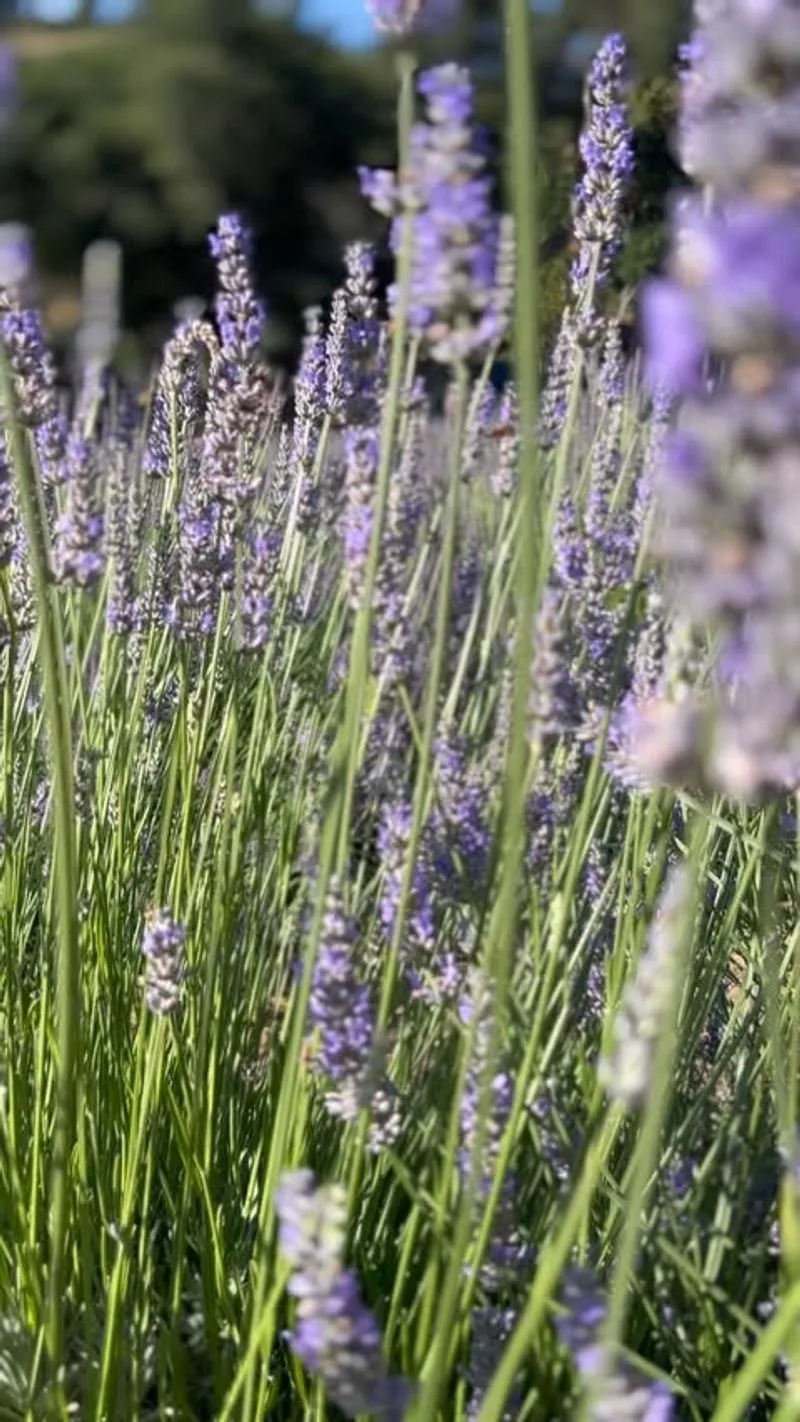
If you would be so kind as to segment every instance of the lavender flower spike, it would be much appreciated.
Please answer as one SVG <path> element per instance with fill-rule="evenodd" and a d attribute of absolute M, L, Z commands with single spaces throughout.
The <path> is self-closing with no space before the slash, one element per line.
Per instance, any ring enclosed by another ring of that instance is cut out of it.
<path fill-rule="evenodd" d="M 251 272 L 253 237 L 238 214 L 224 214 L 218 219 L 217 230 L 209 237 L 209 246 L 217 266 L 219 290 L 216 300 L 216 312 L 224 353 L 244 363 L 257 359 L 264 331 L 265 315 L 263 304 L 254 292 Z"/>
<path fill-rule="evenodd" d="M 354 1418 L 363 1412 L 390 1422 L 401 1422 L 411 1393 L 405 1380 L 390 1376 L 382 1350 L 378 1323 L 362 1301 L 355 1274 L 344 1267 L 347 1215 L 347 1193 L 341 1185 L 317 1186 L 310 1171 L 301 1170 L 282 1175 L 274 1201 L 279 1224 L 280 1247 L 293 1270 L 288 1289 L 298 1302 L 295 1330 L 287 1336 L 292 1350 L 307 1369 L 321 1379 L 331 1401 L 348 1417 Z"/>
<path fill-rule="evenodd" d="M 578 145 L 585 170 L 574 195 L 574 232 L 581 246 L 571 271 L 572 300 L 577 304 L 592 294 L 586 283 L 594 275 L 593 290 L 599 289 L 607 280 L 613 258 L 622 240 L 625 192 L 633 170 L 633 154 L 631 128 L 623 95 L 626 59 L 625 43 L 620 35 L 612 34 L 603 42 L 590 68 L 586 91 L 586 124 Z"/>
<path fill-rule="evenodd" d="M 492 187 L 483 146 L 472 129 L 473 89 L 468 71 L 452 63 L 424 71 L 417 84 L 426 105 L 426 120 L 412 128 L 408 172 L 399 176 L 361 168 L 362 191 L 375 210 L 393 217 L 390 242 L 396 255 L 400 251 L 407 218 L 413 226 L 413 261 L 409 323 L 412 331 L 425 339 L 432 358 L 445 364 L 482 354 L 505 335 L 508 323 L 508 300 L 505 282 L 498 280 L 508 258 L 500 262 L 500 227 L 491 202 Z M 396 292 L 390 292 L 390 303 L 396 300 Z"/>

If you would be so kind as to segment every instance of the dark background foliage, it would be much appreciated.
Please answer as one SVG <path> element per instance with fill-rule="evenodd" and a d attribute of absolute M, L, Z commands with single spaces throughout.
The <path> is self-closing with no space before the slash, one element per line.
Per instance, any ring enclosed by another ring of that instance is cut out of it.
<path fill-rule="evenodd" d="M 147 0 L 136 24 L 91 25 L 91 0 L 85 0 L 83 22 L 69 27 L 7 23 L 4 36 L 20 58 L 20 103 L 14 126 L 0 150 L 0 220 L 24 220 L 34 228 L 43 299 L 54 338 L 68 342 L 75 327 L 81 252 L 96 237 L 114 237 L 124 247 L 125 358 L 148 352 L 163 338 L 172 302 L 188 294 L 209 295 L 212 279 L 205 238 L 219 211 L 234 207 L 246 214 L 256 232 L 258 271 L 271 310 L 269 337 L 275 359 L 292 359 L 305 306 L 325 300 L 340 271 L 342 244 L 358 236 L 381 236 L 382 228 L 360 199 L 354 171 L 358 163 L 391 164 L 394 153 L 395 58 L 390 44 L 365 54 L 349 55 L 302 31 L 291 18 L 257 14 L 242 0 Z M 540 105 L 543 327 L 550 332 L 560 310 L 568 252 L 569 208 L 581 114 L 582 61 L 608 27 L 628 26 L 640 79 L 632 97 L 640 166 L 633 197 L 633 229 L 618 266 L 619 285 L 631 287 L 662 251 L 665 196 L 680 177 L 668 152 L 676 99 L 669 70 L 686 15 L 676 0 L 651 0 L 648 26 L 641 23 L 641 6 L 605 0 L 564 0 L 560 11 L 536 21 L 536 44 Z M 474 64 L 480 87 L 479 115 L 496 141 L 499 189 L 503 178 L 502 24 L 486 25 L 495 9 L 474 0 L 451 33 L 424 40 L 418 47 L 422 64 L 454 54 Z"/>

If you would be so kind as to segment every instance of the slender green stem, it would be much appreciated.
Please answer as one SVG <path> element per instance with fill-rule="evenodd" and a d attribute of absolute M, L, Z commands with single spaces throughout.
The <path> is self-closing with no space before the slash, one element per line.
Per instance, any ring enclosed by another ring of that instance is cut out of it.
<path fill-rule="evenodd" d="M 50 1259 L 46 1323 L 47 1349 L 56 1384 L 57 1407 L 63 1412 L 65 1406 L 60 1379 L 64 1359 L 67 1250 L 70 1189 L 70 1160 L 75 1139 L 80 1020 L 80 953 L 77 908 L 77 872 L 73 796 L 73 768 L 69 686 L 65 656 L 62 612 L 56 589 L 51 583 L 49 539 L 42 491 L 30 453 L 28 438 L 19 418 L 12 374 L 5 352 L 0 354 L 0 395 L 9 419 L 10 445 L 26 532 L 38 615 L 39 649 L 53 769 L 55 840 L 55 868 L 58 936 L 57 983 L 57 1081 L 51 1181 L 50 1231 Z"/>

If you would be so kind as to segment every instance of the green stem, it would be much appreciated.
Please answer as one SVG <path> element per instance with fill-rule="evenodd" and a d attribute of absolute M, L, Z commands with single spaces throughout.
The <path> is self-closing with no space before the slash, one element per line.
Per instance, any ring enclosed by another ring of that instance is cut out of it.
<path fill-rule="evenodd" d="M 80 1021 L 80 954 L 77 909 L 77 887 L 69 688 L 65 655 L 62 614 L 56 590 L 50 583 L 49 539 L 42 491 L 30 455 L 28 438 L 20 421 L 12 373 L 4 351 L 0 356 L 0 397 L 9 418 L 9 436 L 29 550 L 39 622 L 39 653 L 53 766 L 55 862 L 58 944 L 56 1000 L 57 1004 L 57 1079 L 51 1179 L 50 1257 L 46 1319 L 46 1343 L 57 1392 L 56 1406 L 64 1414 L 63 1386 L 58 1380 L 64 1360 L 67 1239 L 70 1183 L 70 1159 L 74 1145 Z"/>

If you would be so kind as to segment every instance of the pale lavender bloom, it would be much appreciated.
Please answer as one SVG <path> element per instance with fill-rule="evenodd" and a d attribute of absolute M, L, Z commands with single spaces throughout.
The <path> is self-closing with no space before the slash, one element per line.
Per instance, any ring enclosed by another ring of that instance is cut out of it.
<path fill-rule="evenodd" d="M 187 477 L 185 493 L 179 508 L 177 546 L 174 557 L 176 582 L 166 614 L 166 620 L 177 637 L 184 639 L 207 636 L 215 625 L 221 590 L 221 519 L 219 505 L 210 499 L 199 479 L 191 474 Z"/>
<path fill-rule="evenodd" d="M 689 870 L 680 862 L 670 872 L 649 932 L 647 945 L 626 988 L 616 1017 L 610 1050 L 599 1064 L 599 1080 L 614 1101 L 630 1111 L 644 1106 L 652 1081 L 652 1072 L 659 1041 L 668 1024 L 674 998 L 680 987 L 675 978 L 676 961 L 679 956 L 682 936 L 692 929 L 686 918 L 691 906 L 692 885 Z"/>
<path fill-rule="evenodd" d="M 513 497 L 517 487 L 520 441 L 518 399 L 516 387 L 513 382 L 509 382 L 500 399 L 497 411 L 497 462 L 491 473 L 490 482 L 493 494 L 500 499 L 509 499 Z"/>
<path fill-rule="evenodd" d="M 10 296 L 5 302 L 0 317 L 0 337 L 8 358 L 14 380 L 21 419 L 32 428 L 45 482 L 52 482 L 58 477 L 58 465 L 63 457 L 66 437 L 66 424 L 59 408 L 54 360 L 45 342 L 39 314 L 35 310 L 23 308 Z"/>
<path fill-rule="evenodd" d="M 380 916 L 387 938 L 392 937 L 400 904 L 402 886 L 412 825 L 412 807 L 408 801 L 399 799 L 384 807 L 378 833 L 378 846 L 383 872 L 383 886 L 380 904 Z M 404 961 L 424 959 L 431 953 L 436 941 L 436 917 L 434 901 L 434 873 L 431 861 L 429 839 L 424 835 L 415 857 L 404 934 L 401 944 Z"/>
<path fill-rule="evenodd" d="M 67 449 L 66 462 L 65 504 L 56 524 L 53 558 L 55 578 L 65 585 L 87 588 L 97 583 L 104 569 L 104 521 L 100 499 L 96 449 L 87 441 L 72 435 Z"/>
<path fill-rule="evenodd" d="M 261 652 L 267 644 L 271 630 L 275 588 L 276 573 L 282 540 L 279 530 L 260 527 L 248 538 L 243 559 L 241 602 L 241 630 L 243 647 L 250 652 Z"/>
<path fill-rule="evenodd" d="M 181 1007 L 182 989 L 186 974 L 184 956 L 186 933 L 184 926 L 175 921 L 168 908 L 152 909 L 147 917 L 141 950 L 145 958 L 145 995 L 149 1010 L 157 1016 L 173 1014 Z"/>
<path fill-rule="evenodd" d="M 374 598 L 372 626 L 373 658 L 375 670 L 388 687 L 402 680 L 408 685 L 417 669 L 419 644 L 413 608 L 407 606 L 410 579 L 409 564 L 415 551 L 426 504 L 423 475 L 423 457 L 424 419 L 420 411 L 410 413 L 406 438 L 399 465 L 390 488 L 386 524 L 379 560 Z"/>
<path fill-rule="evenodd" d="M 148 433 L 143 456 L 143 469 L 150 477 L 161 478 L 178 471 L 173 470 L 173 445 L 180 464 L 187 441 L 197 432 L 204 408 L 202 366 L 213 362 L 218 355 L 218 341 L 212 326 L 204 320 L 193 320 L 179 325 L 165 347 L 152 401 Z"/>
<path fill-rule="evenodd" d="M 587 1389 L 587 1418 L 592 1422 L 644 1422 L 671 1422 L 675 1415 L 674 1397 L 667 1384 L 647 1380 L 622 1360 L 609 1355 L 600 1338 L 607 1311 L 606 1296 L 595 1275 L 589 1270 L 572 1266 L 565 1275 L 562 1296 L 563 1311 L 556 1316 L 557 1331 Z"/>
<path fill-rule="evenodd" d="M 426 102 L 427 118 L 412 129 L 407 173 L 396 179 L 382 172 L 360 169 L 362 191 L 375 208 L 393 217 L 391 240 L 395 255 L 400 251 L 407 219 L 413 226 L 413 262 L 409 322 L 412 330 L 425 339 L 432 358 L 447 363 L 478 355 L 503 337 L 508 325 L 507 291 L 498 292 L 499 255 L 499 223 L 491 204 L 492 187 L 485 157 L 472 129 L 473 90 L 468 72 L 452 63 L 423 72 L 417 87 Z"/>
<path fill-rule="evenodd" d="M 247 460 L 247 426 L 244 415 L 243 386 L 248 380 L 239 363 L 220 352 L 212 362 L 209 378 L 209 388 L 202 447 L 202 473 L 209 494 L 226 508 L 242 510 L 253 498 L 255 491 Z"/>
<path fill-rule="evenodd" d="M 19 526 L 16 509 L 14 483 L 12 473 L 8 431 L 3 431 L 0 435 L 0 568 L 7 568 L 11 561 L 15 545 L 19 535 Z"/>
<path fill-rule="evenodd" d="M 695 146 L 702 143 L 702 126 L 713 107 L 715 84 L 711 31 L 714 21 L 724 16 L 728 0 L 696 0 L 694 7 L 694 24 L 689 41 L 679 48 L 680 101 L 678 135 L 678 152 L 681 165 L 687 174 L 695 176 L 696 165 Z"/>
<path fill-rule="evenodd" d="M 577 331 L 574 317 L 569 308 L 564 314 L 550 359 L 540 405 L 538 434 L 541 447 L 546 450 L 556 447 L 562 435 L 568 415 L 570 397 L 576 377 L 578 348 Z"/>
<path fill-rule="evenodd" d="M 586 285 L 593 277 L 595 292 L 607 281 L 612 260 L 622 241 L 625 197 L 634 166 L 631 128 L 626 105 L 623 98 L 627 57 L 625 43 L 621 35 L 613 34 L 605 39 L 591 65 L 586 85 L 586 123 L 579 142 L 584 171 L 574 196 L 574 230 L 581 247 L 571 270 L 572 299 L 578 306 L 584 302 Z"/>
<path fill-rule="evenodd" d="M 354 428 L 346 434 L 346 461 L 345 476 L 346 502 L 343 519 L 343 540 L 348 598 L 352 610 L 357 610 L 363 595 L 373 521 L 373 502 L 377 477 L 380 448 L 380 436 L 376 430 Z"/>
<path fill-rule="evenodd" d="M 740 0 L 710 28 L 708 62 L 715 76 L 715 95 L 700 128 L 706 142 L 697 172 L 715 188 L 715 205 L 685 203 L 674 225 L 670 277 L 652 289 L 645 305 L 645 338 L 650 375 L 687 397 L 680 425 L 661 446 L 658 476 L 658 549 L 674 573 L 679 612 L 698 624 L 711 624 L 718 648 L 714 683 L 691 689 L 688 700 L 648 719 L 662 728 L 662 747 L 645 731 L 644 761 L 667 778 L 691 769 L 694 781 L 754 800 L 800 784 L 800 692 L 796 608 L 800 571 L 795 531 L 799 488 L 795 469 L 800 403 L 800 216 L 795 179 L 800 149 L 800 111 L 796 89 L 796 57 L 800 40 L 800 15 L 786 0 L 761 10 Z M 730 162 L 725 129 L 736 118 L 736 160 Z"/>
<path fill-rule="evenodd" d="M 493 985 L 481 969 L 472 968 L 460 1009 L 461 1020 L 472 1032 L 472 1050 L 460 1105 L 461 1141 L 459 1167 L 464 1186 L 472 1178 L 476 1183 L 477 1199 L 480 1204 L 490 1196 L 499 1165 L 503 1136 L 513 1104 L 514 1084 L 500 1038 L 497 1060 L 490 1061 L 494 1020 Z M 516 1209 L 517 1189 L 513 1175 L 505 1174 L 488 1248 L 478 1275 L 481 1287 L 495 1293 L 516 1278 L 530 1260 L 530 1252 L 520 1236 Z"/>
<path fill-rule="evenodd" d="M 346 282 L 334 295 L 326 344 L 326 410 L 336 421 L 349 427 L 374 425 L 378 422 L 380 394 L 385 374 L 385 351 L 376 295 L 375 252 L 367 243 L 352 243 L 345 250 Z"/>
<path fill-rule="evenodd" d="M 254 291 L 252 275 L 253 242 L 251 233 L 238 214 L 230 213 L 219 217 L 216 231 L 209 237 L 209 246 L 216 263 L 219 286 L 215 307 L 223 348 L 236 362 L 247 363 L 256 360 L 259 355 L 264 332 L 265 316 L 263 304 Z"/>
<path fill-rule="evenodd" d="M 375 1023 L 369 989 L 358 981 L 355 965 L 358 935 L 355 920 L 342 909 L 340 886 L 334 878 L 329 889 L 309 1004 L 309 1023 L 319 1037 L 316 1059 L 322 1072 L 334 1083 L 362 1075 L 372 1049 L 375 1033 Z"/>
<path fill-rule="evenodd" d="M 479 893 L 487 872 L 491 845 L 491 830 L 488 787 L 467 739 L 451 734 L 438 736 L 434 749 L 434 765 L 433 769 L 436 797 L 430 820 L 430 830 L 436 841 L 434 853 L 438 876 L 444 882 L 463 878 L 473 893 Z"/>
<path fill-rule="evenodd" d="M 460 0 L 365 0 L 365 7 L 378 30 L 399 36 L 406 34 L 413 29 L 433 29 L 452 23 L 460 7 Z"/>
<path fill-rule="evenodd" d="M 295 415 L 293 429 L 292 466 L 302 475 L 310 473 L 317 448 L 326 406 L 327 394 L 327 360 L 326 341 L 318 308 L 309 308 L 305 314 L 306 327 L 299 366 L 295 377 L 294 392 Z"/>
<path fill-rule="evenodd" d="M 579 703 L 571 668 L 572 651 L 562 598 L 556 588 L 548 586 L 545 590 L 536 621 L 528 710 L 529 725 L 532 736 L 538 741 L 549 745 L 575 728 Z"/>
<path fill-rule="evenodd" d="M 360 980 L 357 970 L 358 930 L 355 919 L 343 909 L 341 886 L 335 876 L 330 882 L 309 1003 L 309 1026 L 315 1037 L 315 1063 L 332 1088 L 325 1096 L 325 1105 L 330 1114 L 350 1123 L 358 1119 L 359 1113 L 367 1108 L 371 1115 L 369 1145 L 376 1151 L 396 1140 L 401 1124 L 396 1091 L 382 1070 L 380 1047 L 370 989 Z"/>
<path fill-rule="evenodd" d="M 137 545 L 135 534 L 128 460 L 124 446 L 115 446 L 112 452 L 108 481 L 108 495 L 106 509 L 106 552 L 110 569 L 110 579 L 106 612 L 107 626 L 112 633 L 121 635 L 132 632 L 138 621 L 138 609 L 134 579 L 134 556 Z"/>
<path fill-rule="evenodd" d="M 346 1244 L 347 1192 L 339 1186 L 317 1187 L 311 1171 L 303 1170 L 282 1175 L 275 1197 L 280 1246 L 293 1271 L 288 1288 L 297 1301 L 296 1325 L 287 1338 L 294 1353 L 310 1372 L 320 1378 L 331 1401 L 348 1417 L 354 1418 L 363 1413 L 392 1422 L 400 1422 L 411 1397 L 407 1382 L 390 1375 L 382 1352 L 380 1332 L 376 1320 L 362 1300 L 354 1273 L 343 1266 Z"/>
<path fill-rule="evenodd" d="M 19 298 L 20 304 L 25 305 L 25 296 L 29 294 L 34 268 L 33 237 L 30 229 L 23 224 L 13 223 L 0 224 L 0 287 L 8 289 L 13 296 Z M 0 74 L 0 87 L 3 78 Z"/>

